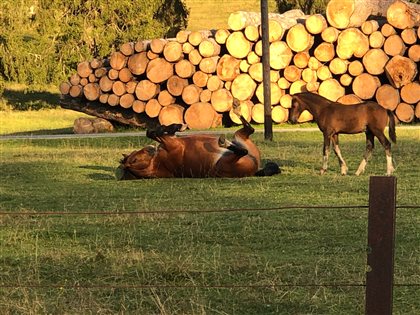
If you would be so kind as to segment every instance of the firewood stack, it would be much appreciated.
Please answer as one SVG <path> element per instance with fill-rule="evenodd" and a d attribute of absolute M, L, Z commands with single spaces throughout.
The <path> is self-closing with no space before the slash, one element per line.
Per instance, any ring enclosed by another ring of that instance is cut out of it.
<path fill-rule="evenodd" d="M 185 123 L 192 129 L 206 129 L 219 126 L 224 122 L 241 123 L 232 110 L 233 98 L 240 99 L 242 115 L 254 123 L 263 123 L 264 119 L 260 13 L 238 11 L 231 14 L 228 20 L 229 28 L 210 31 L 179 31 L 175 39 L 157 39 L 125 43 L 107 59 L 87 61 L 78 64 L 76 73 L 60 85 L 63 107 L 95 114 L 95 107 L 106 106 L 112 113 L 110 119 L 130 124 L 138 119 L 127 119 L 126 115 L 119 115 L 118 111 L 157 120 L 160 124 Z M 355 0 L 351 1 L 330 0 L 325 14 L 305 15 L 300 10 L 293 10 L 280 14 L 269 14 L 270 68 L 272 117 L 274 123 L 287 122 L 292 94 L 303 91 L 316 92 L 331 100 L 347 104 L 373 99 L 386 108 L 393 110 L 400 121 L 408 123 L 420 118 L 420 79 L 419 75 L 420 57 L 420 5 L 402 1 Z M 302 122 L 312 120 L 311 114 L 304 112 L 300 118 Z M 82 106 L 76 106 L 75 98 L 78 103 L 88 104 L 89 110 Z M 373 15 L 387 18 L 367 19 Z"/>

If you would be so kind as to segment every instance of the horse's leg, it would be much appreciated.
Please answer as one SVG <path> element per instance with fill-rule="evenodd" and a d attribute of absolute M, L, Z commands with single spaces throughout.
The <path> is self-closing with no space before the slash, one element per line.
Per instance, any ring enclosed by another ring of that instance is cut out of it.
<path fill-rule="evenodd" d="M 328 165 L 329 154 L 330 148 L 331 136 L 325 132 L 322 134 L 324 135 L 323 152 L 323 162 L 322 167 L 320 171 L 321 176 L 322 175 L 327 171 Z"/>
<path fill-rule="evenodd" d="M 366 135 L 366 149 L 362 160 L 355 174 L 356 175 L 358 176 L 364 172 L 366 167 L 367 163 L 371 157 L 374 146 L 374 134 L 368 129 L 367 128 Z"/>
<path fill-rule="evenodd" d="M 391 147 L 391 143 L 390 142 L 386 137 L 382 131 L 376 133 L 376 136 L 384 148 L 385 149 L 387 165 L 387 173 L 386 173 L 389 177 L 393 173 L 395 169 L 394 169 L 392 161 Z"/>
<path fill-rule="evenodd" d="M 341 149 L 340 151 L 339 145 L 338 134 L 336 134 L 332 136 L 332 140 L 334 147 L 334 151 L 339 161 L 339 164 L 341 169 L 341 173 L 342 175 L 346 175 L 348 170 L 346 163 L 341 154 Z"/>
<path fill-rule="evenodd" d="M 238 143 L 227 140 L 224 135 L 221 135 L 218 140 L 218 145 L 221 147 L 226 148 L 234 153 L 237 157 L 241 157 L 246 155 L 248 154 L 248 150 L 240 144 Z"/>

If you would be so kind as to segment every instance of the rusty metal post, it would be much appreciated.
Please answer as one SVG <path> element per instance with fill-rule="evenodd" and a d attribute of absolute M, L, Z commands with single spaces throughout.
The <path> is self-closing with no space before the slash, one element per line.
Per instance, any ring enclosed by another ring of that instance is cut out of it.
<path fill-rule="evenodd" d="M 273 140 L 273 133 L 271 111 L 271 95 L 270 70 L 269 33 L 268 3 L 268 0 L 261 0 L 261 16 L 262 38 L 262 54 L 263 76 L 263 84 L 264 106 L 264 130 L 265 140 Z"/>
<path fill-rule="evenodd" d="M 393 281 L 394 258 L 395 223 L 396 209 L 396 177 L 377 176 L 370 178 L 369 189 L 368 239 L 367 256 L 366 287 L 366 296 L 365 315 L 392 315 Z"/>

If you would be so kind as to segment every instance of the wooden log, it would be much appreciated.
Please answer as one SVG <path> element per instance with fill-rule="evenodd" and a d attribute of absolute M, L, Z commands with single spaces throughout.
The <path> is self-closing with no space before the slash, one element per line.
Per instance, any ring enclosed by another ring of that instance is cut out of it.
<path fill-rule="evenodd" d="M 216 111 L 220 113 L 224 112 L 228 112 L 232 108 L 233 102 L 233 97 L 231 93 L 231 92 L 224 88 L 223 88 L 213 92 L 211 98 L 211 104 Z"/>
<path fill-rule="evenodd" d="M 88 78 L 88 82 L 93 83 L 98 81 L 98 80 L 94 73 L 92 73 L 88 76 L 87 80 Z"/>
<path fill-rule="evenodd" d="M 126 92 L 130 94 L 134 94 L 135 92 L 136 86 L 137 88 L 138 81 L 134 80 L 130 81 L 125 84 L 126 90 Z"/>
<path fill-rule="evenodd" d="M 135 42 L 134 47 L 135 52 L 139 53 L 144 51 L 149 47 L 150 43 L 151 42 L 140 40 L 139 40 Z"/>
<path fill-rule="evenodd" d="M 369 44 L 371 48 L 382 48 L 385 41 L 385 37 L 380 31 L 376 31 L 369 35 Z"/>
<path fill-rule="evenodd" d="M 410 104 L 417 104 L 420 100 L 420 85 L 419 83 L 414 81 L 407 84 L 402 87 L 400 91 L 401 98 L 403 102 Z"/>
<path fill-rule="evenodd" d="M 288 65 L 284 70 L 283 75 L 289 82 L 293 82 L 297 81 L 301 79 L 302 69 L 299 68 L 294 65 Z"/>
<path fill-rule="evenodd" d="M 341 75 L 339 79 L 340 84 L 344 87 L 348 87 L 352 84 L 353 80 L 353 77 L 347 73 L 345 73 Z"/>
<path fill-rule="evenodd" d="M 420 45 L 418 44 L 416 44 L 409 47 L 407 54 L 410 59 L 417 63 L 418 62 L 420 61 Z"/>
<path fill-rule="evenodd" d="M 99 67 L 94 70 L 94 73 L 95 77 L 99 79 L 102 78 L 102 77 L 107 75 L 108 69 L 105 67 Z"/>
<path fill-rule="evenodd" d="M 412 105 L 408 104 L 401 102 L 403 103 L 398 104 L 397 108 L 395 109 L 395 113 L 399 121 L 401 121 L 407 123 L 411 123 L 414 119 L 415 115 L 414 108 Z"/>
<path fill-rule="evenodd" d="M 154 39 L 152 39 L 150 43 L 150 51 L 157 55 L 161 54 L 162 53 L 164 48 L 168 41 L 166 39 L 162 39 L 156 38 Z"/>
<path fill-rule="evenodd" d="M 336 51 L 337 55 L 342 59 L 349 59 L 353 56 L 359 58 L 363 57 L 365 53 L 369 50 L 369 42 L 368 37 L 364 34 L 357 28 L 348 28 L 343 30 L 338 37 Z"/>
<path fill-rule="evenodd" d="M 167 126 L 173 124 L 184 124 L 184 114 L 185 108 L 180 105 L 176 104 L 172 104 L 162 108 L 159 113 L 158 118 L 160 125 L 163 125 Z"/>
<path fill-rule="evenodd" d="M 232 83 L 231 90 L 232 95 L 236 98 L 241 101 L 245 101 L 246 100 L 251 99 L 254 94 L 255 90 L 257 86 L 256 82 L 252 79 L 250 75 L 246 73 L 242 73 L 235 78 Z"/>
<path fill-rule="evenodd" d="M 70 82 L 62 82 L 59 87 L 60 93 L 63 95 L 68 95 L 70 90 L 71 86 Z"/>
<path fill-rule="evenodd" d="M 333 79 L 328 79 L 324 81 L 322 81 L 320 85 L 318 90 L 319 94 L 320 95 L 332 101 L 336 101 L 341 97 L 345 95 L 345 90 L 343 86 L 335 79 L 331 78 Z"/>
<path fill-rule="evenodd" d="M 240 60 L 228 54 L 224 54 L 219 60 L 216 69 L 217 74 L 220 79 L 224 81 L 232 81 L 239 75 L 240 71 L 239 64 L 240 66 Z"/>
<path fill-rule="evenodd" d="M 173 75 L 167 80 L 166 85 L 167 89 L 169 93 L 176 97 L 182 95 L 182 90 L 183 92 L 184 87 L 188 85 L 188 80 L 180 77 L 176 75 Z"/>
<path fill-rule="evenodd" d="M 134 100 L 133 104 L 132 105 L 132 110 L 136 113 L 143 113 L 145 111 L 145 107 L 146 103 L 144 101 L 138 100 Z"/>
<path fill-rule="evenodd" d="M 208 38 L 203 40 L 201 40 L 203 41 L 199 44 L 198 49 L 200 53 L 203 57 L 211 57 L 220 55 L 221 47 L 213 38 Z"/>
<path fill-rule="evenodd" d="M 157 99 L 152 98 L 146 102 L 145 108 L 145 112 L 149 117 L 154 118 L 158 117 L 162 107 L 159 103 Z"/>
<path fill-rule="evenodd" d="M 415 108 L 415 117 L 418 119 L 420 119 L 420 102 L 418 103 L 417 104 Z"/>
<path fill-rule="evenodd" d="M 281 98 L 280 101 L 280 105 L 285 108 L 288 109 L 290 109 L 292 104 L 292 95 L 288 94 L 284 94 Z"/>
<path fill-rule="evenodd" d="M 108 100 L 108 105 L 114 107 L 119 105 L 120 96 L 119 96 L 115 94 L 109 94 L 108 98 L 107 102 Z"/>
<path fill-rule="evenodd" d="M 298 123 L 300 123 L 309 122 L 313 120 L 313 116 L 312 115 L 309 111 L 305 110 L 300 114 L 300 115 L 298 119 Z"/>
<path fill-rule="evenodd" d="M 167 106 L 175 103 L 175 97 L 171 94 L 170 94 L 168 90 L 162 90 L 158 93 L 157 98 L 158 102 L 163 106 Z"/>
<path fill-rule="evenodd" d="M 389 59 L 388 55 L 381 49 L 370 49 L 363 57 L 362 62 L 367 72 L 373 75 L 379 75 L 383 73 L 384 73 L 384 68 Z"/>
<path fill-rule="evenodd" d="M 249 25 L 245 27 L 244 32 L 245 37 L 251 42 L 255 42 L 259 40 L 260 38 L 260 33 L 257 25 Z"/>
<path fill-rule="evenodd" d="M 95 58 L 91 60 L 89 64 L 90 64 L 90 66 L 93 70 L 103 67 L 104 63 L 104 61 L 100 59 L 96 58 Z"/>
<path fill-rule="evenodd" d="M 84 86 L 88 84 L 89 82 L 87 78 L 81 78 L 80 81 L 79 85 L 80 84 L 82 86 Z"/>
<path fill-rule="evenodd" d="M 251 65 L 253 64 L 260 63 L 261 61 L 261 57 L 256 54 L 255 51 L 250 51 L 250 53 L 248 54 L 246 58 L 247 62 Z"/>
<path fill-rule="evenodd" d="M 343 29 L 351 27 L 359 27 L 367 20 L 370 15 L 381 16 L 386 16 L 387 12 L 386 10 L 393 0 L 383 0 L 379 1 L 371 0 L 330 0 L 327 5 L 326 12 L 327 19 L 330 25 L 339 29 Z"/>
<path fill-rule="evenodd" d="M 77 74 L 78 74 L 80 78 L 86 78 L 93 72 L 89 62 L 88 61 L 85 61 L 78 63 L 77 68 Z"/>
<path fill-rule="evenodd" d="M 248 70 L 248 73 L 253 80 L 257 82 L 262 82 L 263 80 L 263 67 L 262 63 L 254 63 L 256 64 L 251 64 Z"/>
<path fill-rule="evenodd" d="M 185 122 L 188 126 L 189 129 L 208 129 L 212 127 L 214 119 L 216 113 L 212 105 L 208 103 L 196 102 L 187 108 L 185 112 L 184 118 Z"/>
<path fill-rule="evenodd" d="M 191 84 L 184 87 L 181 97 L 182 95 L 182 100 L 188 105 L 199 102 L 200 93 L 202 89 L 194 84 Z"/>
<path fill-rule="evenodd" d="M 378 31 L 380 26 L 378 21 L 371 19 L 373 20 L 368 20 L 362 23 L 361 28 L 361 30 L 364 34 L 369 35 L 376 31 Z"/>
<path fill-rule="evenodd" d="M 112 88 L 114 81 L 108 78 L 110 77 L 106 76 L 103 76 L 99 81 L 99 86 L 102 92 L 108 92 L 112 90 Z"/>
<path fill-rule="evenodd" d="M 273 42 L 279 40 L 281 40 L 285 32 L 285 30 L 282 26 L 282 25 L 279 21 L 271 19 L 269 19 L 268 24 L 268 34 L 269 32 L 268 36 L 269 42 Z M 260 24 L 258 28 L 259 30 L 259 37 L 262 38 L 262 27 Z"/>
<path fill-rule="evenodd" d="M 126 87 L 124 83 L 125 82 L 119 81 L 114 81 L 112 88 L 112 92 L 116 95 L 119 96 L 121 96 L 126 93 Z"/>
<path fill-rule="evenodd" d="M 313 70 L 309 68 L 304 68 L 301 74 L 301 76 L 302 80 L 308 83 L 311 82 L 316 82 L 318 78 L 317 75 L 317 71 Z"/>
<path fill-rule="evenodd" d="M 226 41 L 230 34 L 230 31 L 226 29 L 218 29 L 216 32 L 214 37 L 217 43 L 221 45 L 223 45 L 227 42 Z"/>
<path fill-rule="evenodd" d="M 310 82 L 306 83 L 305 89 L 309 92 L 317 93 L 319 89 L 320 85 L 320 82 L 316 81 L 314 82 Z"/>
<path fill-rule="evenodd" d="M 115 51 L 117 52 L 113 52 L 110 57 L 110 65 L 113 69 L 118 70 L 120 70 L 126 66 L 128 58 L 121 52 L 119 51 Z"/>
<path fill-rule="evenodd" d="M 280 77 L 278 81 L 277 82 L 277 83 L 281 89 L 285 90 L 289 89 L 291 84 L 288 80 L 283 77 Z"/>
<path fill-rule="evenodd" d="M 229 112 L 229 117 L 233 123 L 240 125 L 242 123 L 240 119 L 236 113 L 238 111 L 240 112 L 242 116 L 246 121 L 250 122 L 252 119 L 252 108 L 254 104 L 249 100 L 245 101 L 240 101 L 239 103 L 239 107 L 238 109 L 234 109 L 232 108 Z"/>
<path fill-rule="evenodd" d="M 192 45 L 188 42 L 182 44 L 182 49 L 184 54 L 188 54 L 193 50 L 195 49 L 193 45 Z"/>
<path fill-rule="evenodd" d="M 217 90 L 223 87 L 223 83 L 217 75 L 211 75 L 208 79 L 206 86 L 208 90 L 212 91 L 212 92 Z"/>
<path fill-rule="evenodd" d="M 177 75 L 182 78 L 191 78 L 195 72 L 196 71 L 196 67 L 188 60 L 186 59 L 182 59 L 176 63 L 174 67 L 175 73 Z"/>
<path fill-rule="evenodd" d="M 154 83 L 161 83 L 169 79 L 174 73 L 174 65 L 163 58 L 157 58 L 152 60 L 148 63 L 146 71 L 146 75 L 149 80 Z"/>
<path fill-rule="evenodd" d="M 322 40 L 325 42 L 331 43 L 335 43 L 336 42 L 341 31 L 334 27 L 330 26 L 328 27 L 322 31 L 321 36 Z"/>
<path fill-rule="evenodd" d="M 300 52 L 308 50 L 311 48 L 314 42 L 314 36 L 309 33 L 308 32 L 303 24 L 296 24 L 288 30 L 286 37 L 286 41 L 291 50 L 295 52 Z"/>
<path fill-rule="evenodd" d="M 81 77 L 80 79 L 80 77 L 77 73 L 77 72 L 73 74 L 72 74 L 69 79 L 70 84 L 73 85 L 79 85 Z"/>
<path fill-rule="evenodd" d="M 270 66 L 272 69 L 279 70 L 286 68 L 290 63 L 291 62 L 293 57 L 293 53 L 291 49 L 287 44 L 286 42 L 282 41 L 276 41 L 270 44 Z"/>
<path fill-rule="evenodd" d="M 183 44 L 187 42 L 188 41 L 188 37 L 191 32 L 192 31 L 186 30 L 182 30 L 178 31 L 175 37 L 176 41 L 181 44 Z"/>
<path fill-rule="evenodd" d="M 302 80 L 297 80 L 299 81 L 292 82 L 289 88 L 289 94 L 292 95 L 296 94 L 297 93 L 304 92 L 308 92 L 307 88 L 307 84 L 306 82 Z"/>
<path fill-rule="evenodd" d="M 308 17 L 305 21 L 305 26 L 309 33 L 310 33 L 314 35 L 321 34 L 328 26 L 326 18 L 322 15 L 320 14 L 313 14 Z"/>
<path fill-rule="evenodd" d="M 252 107 L 252 111 L 251 113 L 252 119 L 255 123 L 260 124 L 264 123 L 265 117 L 264 108 L 264 104 L 258 103 L 257 103 Z"/>
<path fill-rule="evenodd" d="M 325 63 L 331 61 L 335 56 L 335 48 L 333 44 L 325 42 L 323 42 L 318 45 L 317 46 L 314 51 L 314 56 L 320 61 Z"/>
<path fill-rule="evenodd" d="M 349 64 L 348 60 L 344 60 L 338 57 L 331 60 L 328 67 L 333 75 L 341 75 L 346 73 L 348 68 L 348 64 Z"/>
<path fill-rule="evenodd" d="M 415 80 L 418 72 L 416 63 L 412 60 L 406 57 L 398 55 L 391 58 L 388 62 L 385 67 L 385 72 L 387 77 L 389 81 L 394 87 L 399 88 Z"/>
<path fill-rule="evenodd" d="M 252 44 L 251 46 L 251 42 L 247 39 L 243 33 L 244 32 L 236 31 L 230 34 L 226 41 L 226 46 L 227 50 L 231 56 L 232 56 L 239 59 L 245 58 L 251 50 Z"/>
<path fill-rule="evenodd" d="M 123 43 L 120 47 L 120 52 L 124 54 L 124 55 L 128 57 L 134 54 L 135 50 L 134 47 L 135 43 L 133 42 L 125 42 L 127 43 Z"/>
<path fill-rule="evenodd" d="M 117 80 L 119 75 L 119 70 L 117 70 L 112 68 L 110 69 L 109 69 L 108 73 L 108 77 L 112 80 Z"/>
<path fill-rule="evenodd" d="M 420 26 L 420 4 L 411 3 L 407 1 L 399 0 L 395 0 L 387 9 L 386 17 L 389 24 L 396 28 L 401 29 L 411 28 Z"/>
<path fill-rule="evenodd" d="M 119 101 L 119 105 L 124 108 L 131 108 L 132 105 L 135 100 L 135 98 L 133 94 L 125 93 L 127 94 L 125 94 L 121 96 Z"/>
<path fill-rule="evenodd" d="M 402 31 L 400 35 L 404 43 L 408 45 L 412 45 L 416 43 L 418 38 L 417 34 L 417 30 L 413 28 L 407 28 Z"/>
<path fill-rule="evenodd" d="M 313 70 L 318 70 L 322 65 L 322 64 L 318 59 L 313 56 L 310 56 L 309 60 L 308 61 L 308 68 L 312 69 Z"/>
<path fill-rule="evenodd" d="M 94 101 L 98 99 L 100 94 L 100 89 L 99 84 L 95 83 L 88 83 L 83 89 L 83 93 L 86 99 L 90 101 Z"/>
<path fill-rule="evenodd" d="M 349 74 L 355 77 L 363 73 L 364 71 L 364 67 L 363 63 L 359 60 L 356 59 L 356 60 L 350 62 L 348 66 L 348 70 Z"/>
<path fill-rule="evenodd" d="M 136 87 L 135 94 L 137 99 L 143 101 L 147 101 L 151 99 L 156 96 L 159 93 L 160 89 L 160 85 L 156 84 L 149 80 L 146 79 L 144 80 L 139 81 Z"/>
<path fill-rule="evenodd" d="M 241 60 L 240 65 L 240 69 L 243 73 L 247 73 L 249 69 L 250 65 L 247 61 L 248 60 L 245 59 Z M 230 82 L 232 82 L 231 80 Z"/>
<path fill-rule="evenodd" d="M 127 68 L 125 67 L 121 69 L 118 74 L 118 79 L 123 82 L 126 83 L 132 80 L 133 79 L 133 75 L 131 71 Z"/>
<path fill-rule="evenodd" d="M 100 93 L 99 99 L 98 99 L 101 104 L 106 104 L 108 103 L 108 99 L 109 95 L 108 93 L 102 93 L 101 95 Z"/>
<path fill-rule="evenodd" d="M 338 102 L 344 105 L 351 105 L 361 103 L 362 101 L 357 95 L 353 94 L 346 94 L 338 99 L 337 102 Z"/>
<path fill-rule="evenodd" d="M 317 76 L 319 80 L 324 81 L 329 79 L 332 78 L 332 74 L 330 69 L 327 65 L 323 65 L 316 70 Z M 313 71 L 315 71 L 314 69 Z"/>
<path fill-rule="evenodd" d="M 200 71 L 196 71 L 192 77 L 192 80 L 195 85 L 202 88 L 206 87 L 209 78 L 209 74 L 199 70 Z"/>
<path fill-rule="evenodd" d="M 362 74 L 358 76 L 353 80 L 352 89 L 354 93 L 355 94 L 360 98 L 364 100 L 368 100 L 372 98 L 375 94 L 377 88 L 381 85 L 379 80 L 377 77 L 367 73 L 362 73 Z"/>
<path fill-rule="evenodd" d="M 183 48 L 181 44 L 179 42 L 175 41 L 170 41 L 164 46 L 163 51 L 163 57 L 169 62 L 176 62 L 182 59 L 184 55 L 183 54 Z"/>
<path fill-rule="evenodd" d="M 271 116 L 273 121 L 278 124 L 287 122 L 288 121 L 289 111 L 285 108 L 281 106 L 274 106 L 271 111 Z"/>
<path fill-rule="evenodd" d="M 217 68 L 218 61 L 220 58 L 219 56 L 215 56 L 213 57 L 209 57 L 203 58 L 200 62 L 198 66 L 200 70 L 201 71 L 210 74 L 215 73 Z"/>
<path fill-rule="evenodd" d="M 280 101 L 281 97 L 285 94 L 284 90 L 280 89 L 280 88 L 277 83 L 271 82 L 270 81 L 271 94 L 270 105 L 276 105 L 280 103 Z M 255 92 L 255 96 L 256 96 L 259 102 L 264 104 L 264 90 L 263 83 L 260 83 L 257 87 Z"/>
<path fill-rule="evenodd" d="M 276 70 L 270 70 L 270 82 L 277 82 L 279 80 L 280 76 L 280 72 Z"/>
<path fill-rule="evenodd" d="M 188 59 L 192 64 L 198 66 L 201 61 L 203 58 L 198 50 L 199 49 L 193 49 L 188 55 Z"/>
<path fill-rule="evenodd" d="M 212 91 L 211 91 L 208 89 L 203 89 L 200 93 L 200 102 L 206 102 L 210 103 L 211 101 L 211 99 Z"/>
<path fill-rule="evenodd" d="M 391 84 L 382 84 L 377 90 L 375 94 L 375 98 L 378 104 L 379 104 L 383 107 L 390 110 L 395 110 L 397 106 L 400 102 L 400 94 L 398 90 L 390 85 Z"/>
<path fill-rule="evenodd" d="M 304 51 L 302 52 L 301 52 L 294 54 L 293 59 L 293 64 L 299 68 L 303 69 L 307 67 L 308 65 L 309 59 L 310 57 L 309 52 L 305 51 Z"/>
<path fill-rule="evenodd" d="M 198 31 L 193 31 L 189 34 L 188 38 L 188 42 L 192 44 L 194 47 L 198 47 L 201 42 L 205 37 L 204 37 L 202 32 Z"/>
<path fill-rule="evenodd" d="M 394 27 L 388 23 L 384 23 L 381 28 L 381 32 L 384 36 L 385 37 L 389 37 L 389 36 L 397 34 L 397 33 Z"/>
<path fill-rule="evenodd" d="M 387 55 L 392 56 L 400 55 L 403 56 L 407 48 L 402 39 L 399 35 L 395 34 L 390 36 L 386 38 L 384 44 L 383 49 Z"/>

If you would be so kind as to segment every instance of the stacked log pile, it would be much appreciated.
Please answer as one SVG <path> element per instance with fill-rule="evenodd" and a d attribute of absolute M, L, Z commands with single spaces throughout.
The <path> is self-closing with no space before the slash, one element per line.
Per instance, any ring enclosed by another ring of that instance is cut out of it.
<path fill-rule="evenodd" d="M 260 20 L 260 13 L 238 11 L 231 14 L 228 20 L 229 28 L 210 31 L 179 31 L 175 39 L 157 39 L 125 43 L 107 59 L 86 61 L 78 64 L 76 73 L 60 85 L 62 96 L 61 106 L 128 124 L 140 126 L 149 119 L 165 125 L 173 123 L 186 123 L 190 129 L 205 129 L 231 123 L 241 123 L 232 111 L 233 98 L 240 99 L 242 115 L 250 122 L 264 123 L 264 103 L 262 79 L 262 48 Z M 375 100 L 384 107 L 394 111 L 399 120 L 408 123 L 420 118 L 420 6 L 405 1 L 349 0 L 330 0 L 325 15 L 318 14 L 307 16 L 297 9 L 280 14 L 269 14 L 271 101 L 273 123 L 287 122 L 292 94 L 303 91 L 311 91 L 344 105 L 367 100 Z M 311 114 L 303 113 L 301 121 L 312 120 Z M 373 15 L 385 18 L 368 19 Z"/>

